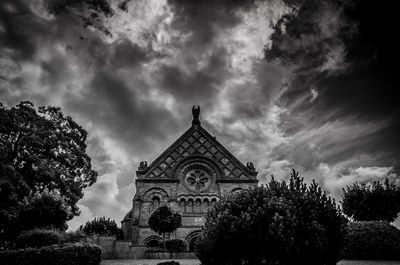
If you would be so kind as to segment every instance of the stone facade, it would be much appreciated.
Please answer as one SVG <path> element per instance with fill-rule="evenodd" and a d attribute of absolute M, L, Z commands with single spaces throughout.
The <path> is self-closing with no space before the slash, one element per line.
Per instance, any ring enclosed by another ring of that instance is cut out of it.
<path fill-rule="evenodd" d="M 200 108 L 192 108 L 193 117 L 192 126 L 176 141 L 152 163 L 148 167 L 146 162 L 141 162 L 137 171 L 136 186 L 136 193 L 133 199 L 133 205 L 131 209 L 122 221 L 122 227 L 126 241 L 130 239 L 133 245 L 141 245 L 152 246 L 161 241 L 161 237 L 148 227 L 148 219 L 154 209 L 162 204 L 167 203 L 183 214 L 182 225 L 177 231 L 167 236 L 171 238 L 182 238 L 188 242 L 189 250 L 192 250 L 194 241 L 199 234 L 205 221 L 204 215 L 208 207 L 220 199 L 225 194 L 248 188 L 257 184 L 257 173 L 252 163 L 244 165 L 227 150 L 211 135 L 202 127 L 199 118 Z"/>

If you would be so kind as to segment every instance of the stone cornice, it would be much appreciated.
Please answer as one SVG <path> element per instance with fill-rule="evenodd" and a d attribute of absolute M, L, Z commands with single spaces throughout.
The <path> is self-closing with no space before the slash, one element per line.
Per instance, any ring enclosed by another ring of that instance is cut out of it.
<path fill-rule="evenodd" d="M 258 180 L 256 179 L 220 179 L 216 181 L 218 182 L 216 183 L 230 183 L 234 184 L 241 183 L 253 183 L 257 184 L 258 182 Z"/>
<path fill-rule="evenodd" d="M 179 179 L 162 179 L 158 178 L 156 179 L 136 179 L 136 183 L 166 183 L 179 183 Z"/>

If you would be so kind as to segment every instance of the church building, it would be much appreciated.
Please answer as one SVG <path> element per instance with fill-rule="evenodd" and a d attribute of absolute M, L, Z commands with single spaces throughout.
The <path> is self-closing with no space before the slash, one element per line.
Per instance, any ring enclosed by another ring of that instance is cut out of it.
<path fill-rule="evenodd" d="M 148 218 L 155 209 L 161 205 L 166 203 L 182 213 L 182 226 L 167 236 L 171 238 L 181 238 L 187 241 L 189 248 L 192 252 L 195 240 L 198 236 L 205 222 L 204 216 L 208 207 L 219 200 L 225 194 L 241 190 L 257 185 L 257 173 L 252 163 L 243 164 L 236 158 L 209 133 L 202 127 L 199 119 L 200 107 L 193 107 L 192 111 L 193 117 L 192 126 L 155 160 L 149 166 L 146 161 L 141 162 L 136 173 L 136 194 L 134 195 L 132 208 L 123 219 L 122 228 L 126 240 L 131 240 L 133 245 L 156 246 L 162 241 L 161 237 L 148 227 Z"/>

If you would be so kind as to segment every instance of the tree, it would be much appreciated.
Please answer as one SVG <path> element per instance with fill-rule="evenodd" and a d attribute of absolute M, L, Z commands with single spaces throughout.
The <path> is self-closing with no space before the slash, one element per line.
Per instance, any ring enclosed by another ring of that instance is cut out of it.
<path fill-rule="evenodd" d="M 109 218 L 106 219 L 106 217 L 102 217 L 100 218 L 95 218 L 94 220 L 86 222 L 85 225 L 79 227 L 78 231 L 81 231 L 87 235 L 93 234 L 107 236 L 116 236 L 118 240 L 123 238 L 123 234 L 122 230 L 118 227 L 115 221 Z"/>
<path fill-rule="evenodd" d="M 288 183 L 284 181 L 280 182 L 273 179 L 265 186 L 251 188 L 224 197 L 210 209 L 206 215 L 206 223 L 199 240 L 195 246 L 196 253 L 203 265 L 246 264 L 335 264 L 340 258 L 340 251 L 343 245 L 345 228 L 347 220 L 343 216 L 339 208 L 331 198 L 327 196 L 315 182 L 307 186 L 294 170 Z"/>
<path fill-rule="evenodd" d="M 151 215 L 148 220 L 148 224 L 152 230 L 160 234 L 162 234 L 163 238 L 163 239 L 164 251 L 165 249 L 165 233 L 170 233 L 174 231 L 179 227 L 182 225 L 182 217 L 180 213 L 176 212 L 168 206 L 167 205 L 163 205 L 159 207 L 158 207 Z"/>
<path fill-rule="evenodd" d="M 30 202 L 26 200 L 23 204 L 16 221 L 17 231 L 28 230 L 35 228 L 52 228 L 65 231 L 68 227 L 66 221 L 70 218 L 71 214 L 68 210 L 68 208 L 65 204 L 65 202 L 62 197 L 57 195 L 44 192 L 40 194 L 35 194 Z"/>
<path fill-rule="evenodd" d="M 79 214 L 79 210 L 76 204 L 83 195 L 83 189 L 93 184 L 97 178 L 97 174 L 91 167 L 90 157 L 86 153 L 86 144 L 87 132 L 69 117 L 63 115 L 60 108 L 52 107 L 39 107 L 37 110 L 31 102 L 23 102 L 11 108 L 6 108 L 0 103 L 0 228 L 0 241 L 9 240 L 11 236 L 10 231 L 15 232 L 15 223 L 22 209 L 35 201 L 35 197 L 45 193 L 56 195 L 62 200 L 67 212 L 66 221 Z"/>
<path fill-rule="evenodd" d="M 390 222 L 395 221 L 400 211 L 400 187 L 390 183 L 388 179 L 386 179 L 383 184 L 376 180 L 372 185 L 370 185 L 355 183 L 351 186 L 348 186 L 343 190 L 342 205 L 344 213 L 358 221 L 365 221 L 380 220 Z"/>

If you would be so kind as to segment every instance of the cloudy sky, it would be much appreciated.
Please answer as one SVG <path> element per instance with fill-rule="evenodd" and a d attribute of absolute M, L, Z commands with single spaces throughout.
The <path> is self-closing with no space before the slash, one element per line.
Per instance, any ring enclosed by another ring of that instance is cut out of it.
<path fill-rule="evenodd" d="M 134 182 L 136 168 L 141 160 L 152 161 L 191 125 L 191 105 L 201 105 L 202 125 L 243 162 L 252 161 L 258 170 L 260 183 L 268 181 L 271 174 L 283 180 L 294 167 L 308 181 L 314 179 L 335 198 L 341 198 L 341 188 L 356 181 L 365 182 L 387 178 L 400 183 L 400 105 L 396 96 L 397 84 L 395 66 L 398 60 L 395 38 L 395 9 L 372 1 L 350 0 L 248 0 L 189 1 L 179 0 L 84 1 L 72 0 L 2 0 L 0 4 L 0 102 L 10 107 L 25 99 L 35 104 L 59 106 L 88 131 L 88 151 L 99 174 L 97 183 L 87 189 L 79 204 L 82 214 L 69 223 L 71 229 L 97 216 L 111 217 L 119 222 L 130 208 L 135 189 Z"/>

